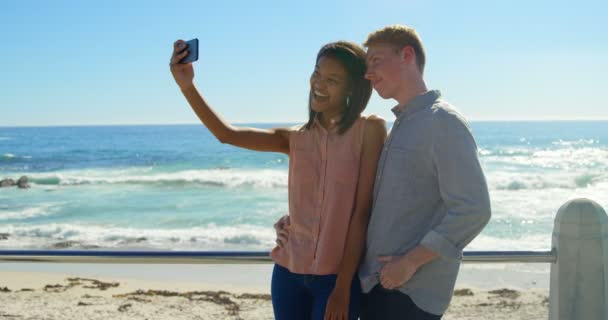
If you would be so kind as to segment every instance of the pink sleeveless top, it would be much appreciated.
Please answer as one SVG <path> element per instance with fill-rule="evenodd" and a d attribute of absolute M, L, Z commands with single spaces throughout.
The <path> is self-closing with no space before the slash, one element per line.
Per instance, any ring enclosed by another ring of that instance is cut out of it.
<path fill-rule="evenodd" d="M 301 128 L 290 133 L 289 170 L 288 192 L 289 196 L 289 212 L 290 220 L 288 241 L 283 248 L 275 247 L 270 254 L 275 262 L 295 273 L 320 275 L 337 274 L 342 260 L 349 226 L 354 207 L 358 180 L 365 118 L 361 117 L 343 134 L 338 134 L 336 129 L 327 131 L 316 120 L 310 129 Z"/>

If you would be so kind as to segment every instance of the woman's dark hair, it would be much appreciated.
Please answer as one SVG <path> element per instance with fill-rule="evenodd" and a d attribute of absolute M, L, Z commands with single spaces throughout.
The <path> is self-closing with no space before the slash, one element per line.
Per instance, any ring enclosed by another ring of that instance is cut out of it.
<path fill-rule="evenodd" d="M 365 61 L 366 55 L 364 49 L 355 43 L 343 41 L 339 41 L 324 45 L 317 54 L 316 63 L 323 57 L 329 57 L 337 60 L 345 67 L 348 77 L 348 88 L 351 93 L 345 103 L 341 118 L 338 124 L 338 133 L 342 134 L 348 130 L 355 122 L 366 107 L 371 95 L 372 89 L 370 81 L 364 78 L 366 71 L 366 66 Z M 309 119 L 305 127 L 309 130 L 318 114 L 311 108 L 312 98 L 312 90 L 309 95 Z"/>

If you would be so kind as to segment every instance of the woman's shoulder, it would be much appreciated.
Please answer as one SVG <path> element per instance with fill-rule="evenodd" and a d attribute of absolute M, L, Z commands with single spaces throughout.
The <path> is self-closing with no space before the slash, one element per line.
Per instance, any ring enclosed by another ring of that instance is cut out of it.
<path fill-rule="evenodd" d="M 287 128 L 287 130 L 291 133 L 301 133 L 307 131 L 308 131 L 306 124 L 298 124 Z"/>
<path fill-rule="evenodd" d="M 364 137 L 363 140 L 367 140 L 371 143 L 376 143 L 379 141 L 383 143 L 386 138 L 387 134 L 387 130 L 386 121 L 381 117 L 377 115 L 373 114 L 371 115 L 363 116 L 365 125 L 362 133 Z"/>
<path fill-rule="evenodd" d="M 375 114 L 370 114 L 372 115 L 362 115 L 361 118 L 365 122 L 365 126 L 368 127 L 376 128 L 376 129 L 380 127 L 386 128 L 386 120 L 383 118 Z"/>
<path fill-rule="evenodd" d="M 288 137 L 290 141 L 290 143 L 294 141 L 295 140 L 306 139 L 310 136 L 312 132 L 309 128 L 307 128 L 306 124 L 297 124 L 299 125 L 295 125 L 285 128 Z"/>

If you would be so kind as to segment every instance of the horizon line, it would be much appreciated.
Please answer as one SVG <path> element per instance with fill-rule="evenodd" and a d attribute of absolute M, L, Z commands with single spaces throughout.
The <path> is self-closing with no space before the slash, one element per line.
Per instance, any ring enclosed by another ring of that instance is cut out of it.
<path fill-rule="evenodd" d="M 29 128 L 52 127 L 100 127 L 123 126 L 170 126 L 203 125 L 201 122 L 181 122 L 179 123 L 113 123 L 115 124 L 106 123 L 66 124 L 29 125 L 0 125 L 0 128 Z M 604 118 L 575 118 L 567 119 L 563 118 L 531 119 L 520 119 L 516 118 L 512 119 L 478 118 L 471 118 L 467 120 L 470 122 L 535 122 L 597 122 L 608 121 L 608 117 Z M 304 123 L 304 121 L 256 121 L 250 122 L 237 121 L 229 123 L 231 124 L 247 125 L 248 124 L 295 124 Z M 390 123 L 395 122 L 387 120 Z"/>

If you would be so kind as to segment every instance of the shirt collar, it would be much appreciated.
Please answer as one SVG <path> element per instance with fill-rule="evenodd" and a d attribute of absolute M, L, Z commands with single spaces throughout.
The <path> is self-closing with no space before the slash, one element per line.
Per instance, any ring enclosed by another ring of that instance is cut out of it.
<path fill-rule="evenodd" d="M 432 105 L 435 101 L 441 97 L 441 94 L 439 90 L 431 90 L 426 92 L 415 97 L 406 104 L 398 105 L 391 109 L 395 116 L 399 117 L 403 114 L 411 114 L 418 111 L 426 108 Z"/>

